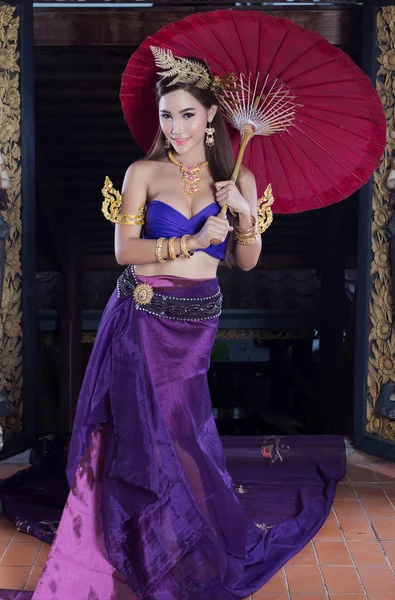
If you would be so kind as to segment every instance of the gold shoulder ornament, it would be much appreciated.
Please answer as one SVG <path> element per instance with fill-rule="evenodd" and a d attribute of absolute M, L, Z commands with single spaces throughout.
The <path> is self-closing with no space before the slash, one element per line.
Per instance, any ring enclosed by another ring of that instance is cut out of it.
<path fill-rule="evenodd" d="M 258 223 L 257 226 L 259 235 L 268 229 L 271 224 L 273 220 L 273 214 L 271 206 L 274 202 L 274 198 L 272 192 L 272 186 L 273 185 L 269 184 L 266 189 L 263 196 L 257 200 Z"/>
<path fill-rule="evenodd" d="M 142 226 L 145 222 L 145 210 L 146 208 L 145 203 L 141 205 L 136 215 L 128 215 L 119 213 L 122 203 L 122 196 L 120 192 L 114 189 L 113 184 L 109 177 L 106 176 L 104 185 L 102 192 L 104 199 L 102 205 L 102 212 L 105 218 L 116 224 Z"/>

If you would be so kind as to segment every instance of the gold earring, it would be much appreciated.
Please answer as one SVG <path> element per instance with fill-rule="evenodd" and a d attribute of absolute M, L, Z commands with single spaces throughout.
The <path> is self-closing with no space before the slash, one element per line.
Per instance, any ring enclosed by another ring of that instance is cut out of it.
<path fill-rule="evenodd" d="M 206 138 L 205 142 L 208 147 L 213 147 L 215 144 L 214 136 L 215 130 L 212 126 L 211 128 L 211 123 L 208 124 L 210 125 L 206 128 L 205 133 L 206 131 Z"/>
<path fill-rule="evenodd" d="M 165 143 L 164 145 L 166 149 L 169 149 L 171 146 L 170 140 L 167 138 L 165 138 Z"/>

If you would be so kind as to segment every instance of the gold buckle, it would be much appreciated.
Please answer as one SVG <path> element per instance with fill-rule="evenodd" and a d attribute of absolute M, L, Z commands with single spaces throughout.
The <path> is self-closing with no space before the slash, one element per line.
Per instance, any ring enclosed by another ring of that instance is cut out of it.
<path fill-rule="evenodd" d="M 136 303 L 142 305 L 146 305 L 150 304 L 154 294 L 154 290 L 150 285 L 145 283 L 142 283 L 137 285 L 134 289 L 133 293 L 133 297 Z"/>

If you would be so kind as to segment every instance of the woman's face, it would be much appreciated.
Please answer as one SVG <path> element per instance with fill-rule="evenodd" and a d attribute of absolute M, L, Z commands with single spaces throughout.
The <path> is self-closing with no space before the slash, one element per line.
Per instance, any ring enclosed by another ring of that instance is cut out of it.
<path fill-rule="evenodd" d="M 167 94 L 160 99 L 159 106 L 159 116 L 161 128 L 166 138 L 169 139 L 176 152 L 180 154 L 185 154 L 189 152 L 197 146 L 204 143 L 205 133 L 207 122 L 211 122 L 217 110 L 216 105 L 207 110 L 195 97 L 185 90 L 176 90 Z"/>

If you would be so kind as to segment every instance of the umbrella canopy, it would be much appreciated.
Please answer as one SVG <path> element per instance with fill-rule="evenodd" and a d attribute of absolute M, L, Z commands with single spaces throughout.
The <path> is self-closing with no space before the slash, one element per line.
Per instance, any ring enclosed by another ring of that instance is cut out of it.
<path fill-rule="evenodd" d="M 317 34 L 307 30 L 286 19 L 269 16 L 261 12 L 248 11 L 219 10 L 214 12 L 198 13 L 165 27 L 154 35 L 147 38 L 130 59 L 122 78 L 121 99 L 124 115 L 133 136 L 144 151 L 148 151 L 159 125 L 154 89 L 158 76 L 150 46 L 155 46 L 170 49 L 175 55 L 200 58 L 206 61 L 212 74 L 222 77 L 229 73 L 258 83 L 257 88 L 262 97 L 273 95 L 273 90 L 282 90 L 285 100 L 284 110 L 289 110 L 289 103 L 292 98 L 292 123 L 282 131 L 255 136 L 248 145 L 243 162 L 255 174 L 259 195 L 271 182 L 275 199 L 273 210 L 278 213 L 293 213 L 320 208 L 347 198 L 367 181 L 377 166 L 385 146 L 386 124 L 380 99 L 369 79 L 348 55 Z M 233 148 L 236 156 L 240 145 L 240 133 L 229 124 Z M 267 105 L 273 107 L 273 103 L 268 100 Z"/>

